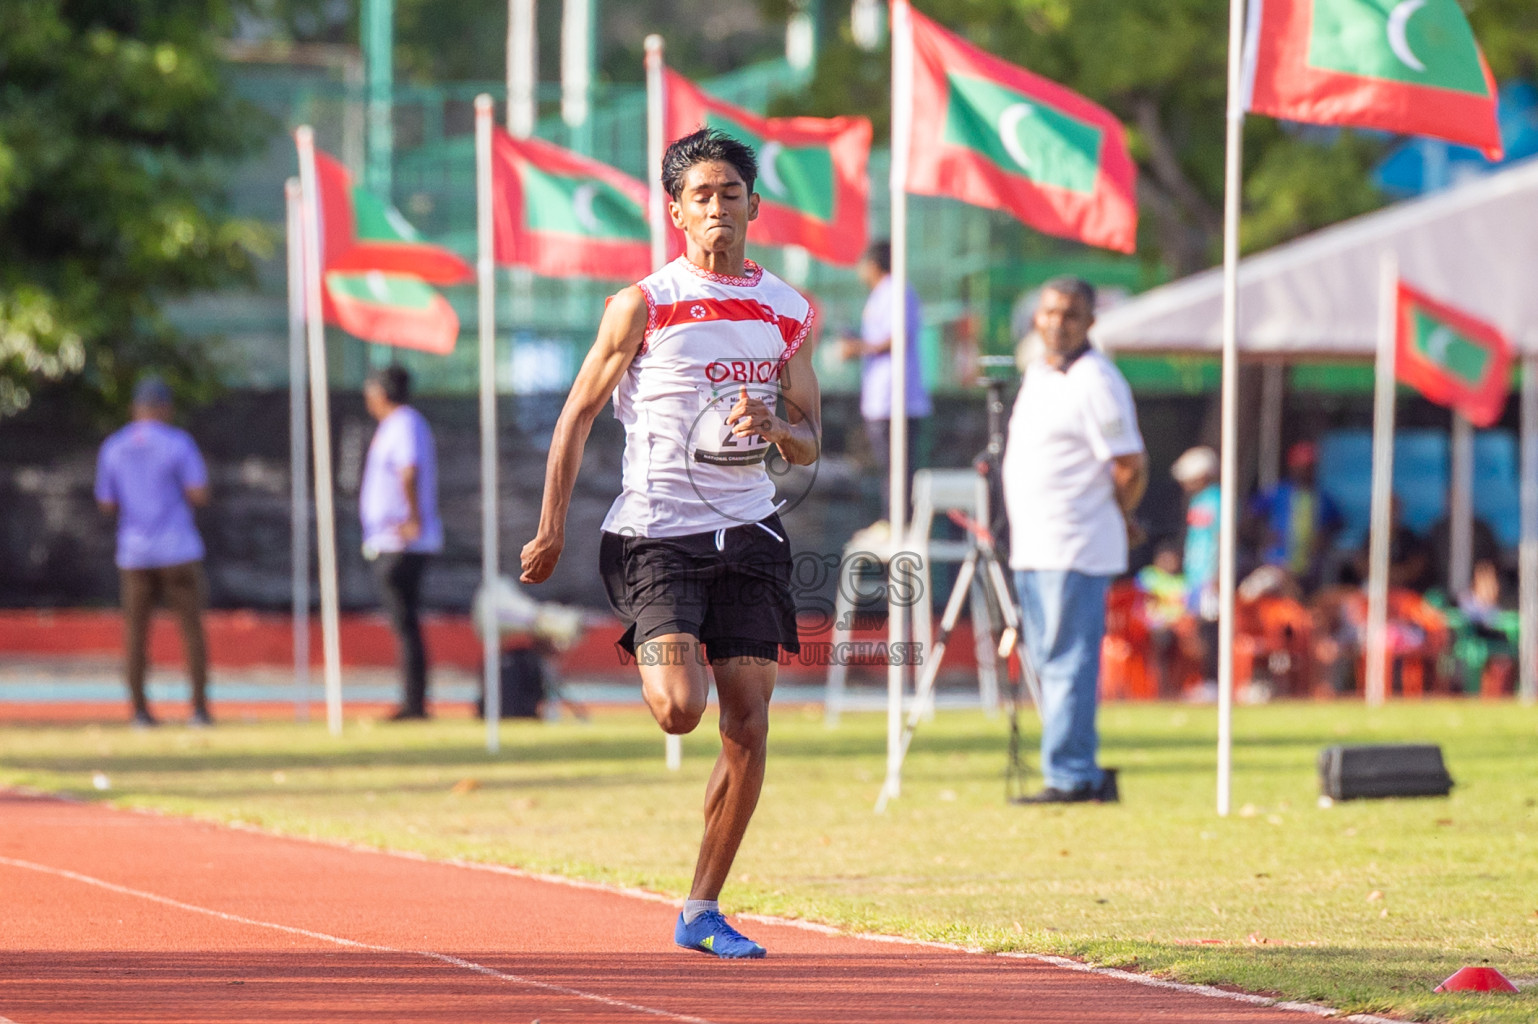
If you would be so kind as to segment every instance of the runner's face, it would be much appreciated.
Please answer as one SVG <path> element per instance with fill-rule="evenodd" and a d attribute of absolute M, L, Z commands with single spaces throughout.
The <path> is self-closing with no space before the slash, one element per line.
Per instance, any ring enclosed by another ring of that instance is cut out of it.
<path fill-rule="evenodd" d="M 669 209 L 673 224 L 684 231 L 695 245 L 707 252 L 725 252 L 745 246 L 747 222 L 757 218 L 759 197 L 749 191 L 740 173 L 731 164 L 721 161 L 697 163 L 686 172 L 679 198 L 670 202 Z"/>

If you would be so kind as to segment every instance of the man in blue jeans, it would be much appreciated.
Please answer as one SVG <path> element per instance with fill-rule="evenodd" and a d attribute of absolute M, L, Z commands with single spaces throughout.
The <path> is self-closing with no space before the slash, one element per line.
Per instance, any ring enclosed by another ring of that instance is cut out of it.
<path fill-rule="evenodd" d="M 1147 486 L 1146 458 L 1129 386 L 1111 361 L 1088 343 L 1088 331 L 1094 320 L 1095 290 L 1087 281 L 1065 276 L 1044 284 L 1033 322 L 1043 347 L 1027 367 L 1011 418 L 1001 474 L 1011 526 L 1011 557 L 1021 609 L 1022 633 L 1042 688 L 1041 768 L 1046 788 L 1019 801 L 1025 803 L 1113 802 L 1118 799 L 1115 772 L 1098 767 L 1096 722 L 1101 644 L 1105 630 L 1105 601 L 1111 580 L 1126 570 L 1129 544 L 1138 532 L 1131 517 Z"/>

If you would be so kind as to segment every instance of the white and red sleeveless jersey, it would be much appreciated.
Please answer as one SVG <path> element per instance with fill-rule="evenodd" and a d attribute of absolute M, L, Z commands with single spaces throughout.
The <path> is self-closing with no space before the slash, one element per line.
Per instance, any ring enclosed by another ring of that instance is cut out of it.
<path fill-rule="evenodd" d="M 614 412 L 626 429 L 621 492 L 604 521 L 602 530 L 648 537 L 673 537 L 718 530 L 764 519 L 775 510 L 775 487 L 763 463 L 769 445 L 760 437 L 733 438 L 724 422 L 744 387 L 773 410 L 779 397 L 781 370 L 809 335 L 814 313 L 807 300 L 788 284 L 749 260 L 742 278 L 715 274 L 679 257 L 639 283 L 649 311 L 643 346 L 613 393 Z"/>

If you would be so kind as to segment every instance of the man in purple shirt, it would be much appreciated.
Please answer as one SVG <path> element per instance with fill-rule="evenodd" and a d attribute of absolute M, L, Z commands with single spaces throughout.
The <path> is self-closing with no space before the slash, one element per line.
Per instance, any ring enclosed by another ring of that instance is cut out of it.
<path fill-rule="evenodd" d="M 405 368 L 393 365 L 370 375 L 363 392 L 369 413 L 379 424 L 368 450 L 359 494 L 364 556 L 371 562 L 398 643 L 403 681 L 403 700 L 391 720 L 426 719 L 427 664 L 419 617 L 421 583 L 429 556 L 443 549 L 443 529 L 437 506 L 437 469 L 433 435 L 423 416 L 409 405 L 410 377 Z"/>
<path fill-rule="evenodd" d="M 104 441 L 98 458 L 95 497 L 103 513 L 117 516 L 116 563 L 118 567 L 125 626 L 125 668 L 135 727 L 145 728 L 159 724 L 148 708 L 145 692 L 148 628 L 156 603 L 163 600 L 177 617 L 184 643 L 192 689 L 192 714 L 189 724 L 200 727 L 213 724 L 207 706 L 207 655 L 202 621 L 205 587 L 203 570 L 204 546 L 193 519 L 192 506 L 202 507 L 208 503 L 207 472 L 197 446 L 186 432 L 169 424 L 172 408 L 170 389 L 158 378 L 146 377 L 135 388 L 132 421 Z"/>
<path fill-rule="evenodd" d="M 860 337 L 844 337 L 840 351 L 845 359 L 862 359 L 861 412 L 877 473 L 874 481 L 880 488 L 879 508 L 886 510 L 891 437 L 892 396 L 891 391 L 892 367 L 891 345 L 894 329 L 892 310 L 891 242 L 879 239 L 870 245 L 857 267 L 861 281 L 870 291 L 862 313 Z M 907 473 L 911 476 L 926 453 L 923 441 L 932 407 L 922 376 L 920 354 L 921 306 L 916 292 L 909 283 L 905 293 L 906 357 Z"/>

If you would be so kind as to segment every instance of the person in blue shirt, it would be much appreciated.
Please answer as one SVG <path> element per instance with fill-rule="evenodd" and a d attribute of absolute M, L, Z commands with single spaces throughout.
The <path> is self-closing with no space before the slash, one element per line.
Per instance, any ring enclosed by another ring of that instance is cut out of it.
<path fill-rule="evenodd" d="M 1211 683 L 1215 688 L 1218 632 L 1218 577 L 1220 552 L 1219 529 L 1221 506 L 1220 490 L 1218 484 L 1219 462 L 1217 453 L 1209 446 L 1198 446 L 1184 452 L 1171 467 L 1171 474 L 1188 498 L 1183 564 L 1185 576 L 1187 608 L 1197 616 L 1198 632 L 1202 642 L 1204 684 Z"/>
<path fill-rule="evenodd" d="M 1343 517 L 1336 503 L 1316 486 L 1317 450 L 1313 442 L 1301 441 L 1289 447 L 1286 458 L 1288 478 L 1255 495 L 1249 506 L 1249 535 L 1258 539 L 1258 562 L 1285 569 L 1304 591 L 1314 590 L 1322 581 L 1323 563 L 1344 523 Z"/>
<path fill-rule="evenodd" d="M 404 368 L 394 364 L 370 375 L 364 386 L 365 405 L 378 424 L 366 457 L 359 497 L 364 557 L 371 562 L 399 646 L 403 691 L 402 703 L 390 717 L 394 721 L 427 718 L 427 661 L 419 614 L 422 581 L 430 556 L 443 550 L 444 532 L 438 509 L 437 464 L 434 437 L 424 417 L 410 405 L 410 376 Z"/>
<path fill-rule="evenodd" d="M 131 422 L 108 437 L 99 452 L 94 495 L 103 514 L 117 517 L 116 554 L 125 631 L 125 672 L 135 728 L 159 725 L 149 708 L 145 688 L 148 631 L 155 604 L 163 601 L 176 616 L 181 631 L 191 685 L 191 725 L 201 727 L 213 724 L 207 703 L 207 653 L 202 617 L 206 589 L 203 568 L 205 549 L 193 518 L 193 508 L 205 506 L 209 499 L 207 470 L 196 444 L 186 432 L 170 424 L 173 397 L 167 385 L 157 377 L 145 377 L 135 388 Z"/>

